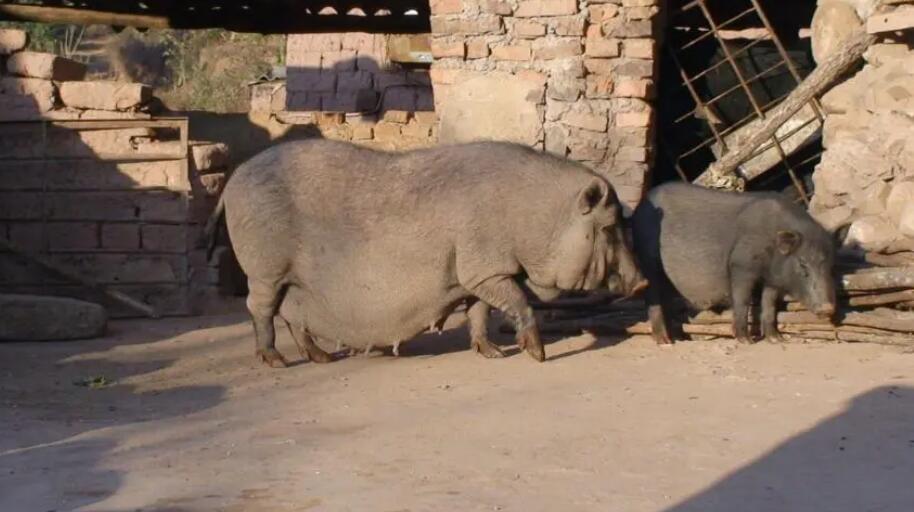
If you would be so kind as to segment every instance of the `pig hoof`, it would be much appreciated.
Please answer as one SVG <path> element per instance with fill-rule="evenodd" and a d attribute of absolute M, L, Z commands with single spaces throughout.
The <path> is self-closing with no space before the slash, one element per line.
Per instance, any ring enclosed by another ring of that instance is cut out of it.
<path fill-rule="evenodd" d="M 318 347 L 315 347 L 308 349 L 307 353 L 311 361 L 320 364 L 329 363 L 333 361 L 333 357 L 322 349 Z"/>
<path fill-rule="evenodd" d="M 654 336 L 654 339 L 657 345 L 671 345 L 673 344 L 673 340 L 667 334 L 663 334 L 663 335 Z"/>
<path fill-rule="evenodd" d="M 484 357 L 492 359 L 497 358 L 504 358 L 505 354 L 503 350 L 489 341 L 487 340 L 473 340 L 471 343 L 471 347 Z"/>
<path fill-rule="evenodd" d="M 275 349 L 261 349 L 256 352 L 257 357 L 262 362 L 273 368 L 286 368 L 288 365 L 283 356 Z"/>
<path fill-rule="evenodd" d="M 517 338 L 517 344 L 519 348 L 527 352 L 532 357 L 539 362 L 545 361 L 545 352 L 538 332 L 535 327 L 530 327 L 522 331 Z"/>
<path fill-rule="evenodd" d="M 778 344 L 786 342 L 784 338 L 780 333 L 770 334 L 766 335 L 765 340 L 769 343 Z"/>

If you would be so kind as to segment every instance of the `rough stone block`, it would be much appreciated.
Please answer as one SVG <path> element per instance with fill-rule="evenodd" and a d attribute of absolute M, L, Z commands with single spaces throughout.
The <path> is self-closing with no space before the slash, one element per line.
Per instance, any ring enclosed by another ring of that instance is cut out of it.
<path fill-rule="evenodd" d="M 383 117 L 383 121 L 391 123 L 405 124 L 409 122 L 410 117 L 410 113 L 408 111 L 396 110 L 389 110 L 384 113 Z"/>
<path fill-rule="evenodd" d="M 615 161 L 638 162 L 647 162 L 648 158 L 648 152 L 647 148 L 641 147 L 631 147 L 628 146 L 619 148 L 615 155 Z"/>
<path fill-rule="evenodd" d="M 84 64 L 49 53 L 23 51 L 11 55 L 7 61 L 7 71 L 13 75 L 58 81 L 81 80 L 85 79 L 86 68 Z"/>
<path fill-rule="evenodd" d="M 654 66 L 652 61 L 648 60 L 624 60 L 614 66 L 614 73 L 620 77 L 643 78 L 651 78 L 653 75 Z"/>
<path fill-rule="evenodd" d="M 44 296 L 7 294 L 0 296 L 0 308 L 3 312 L 4 318 L 0 325 L 0 340 L 19 341 L 60 341 L 93 338 L 103 336 L 106 330 L 108 316 L 105 308 L 97 304 L 68 298 Z"/>
<path fill-rule="evenodd" d="M 546 92 L 547 97 L 557 100 L 570 102 L 574 102 L 579 98 L 585 87 L 585 83 L 584 79 L 580 79 L 560 77 L 552 77 L 549 81 Z"/>
<path fill-rule="evenodd" d="M 537 17 L 570 15 L 578 12 L 578 6 L 576 0 L 523 0 L 519 2 L 514 15 L 518 17 Z"/>
<path fill-rule="evenodd" d="M 581 112 L 569 112 L 562 118 L 562 122 L 567 125 L 591 131 L 602 132 L 606 131 L 608 122 L 607 116 L 602 114 L 596 114 Z"/>
<path fill-rule="evenodd" d="M 426 139 L 430 137 L 432 130 L 432 126 L 414 121 L 401 127 L 402 136 L 419 139 Z"/>
<path fill-rule="evenodd" d="M 27 34 L 24 30 L 5 28 L 0 28 L 0 55 L 9 55 L 20 50 L 24 49 L 27 43 Z"/>
<path fill-rule="evenodd" d="M 914 203 L 908 203 L 904 209 L 898 222 L 899 230 L 905 237 L 914 238 Z"/>
<path fill-rule="evenodd" d="M 395 141 L 401 137 L 401 124 L 382 121 L 375 125 L 374 130 L 374 139 L 382 142 Z"/>
<path fill-rule="evenodd" d="M 586 77 L 586 97 L 596 99 L 604 99 L 609 98 L 612 96 L 614 89 L 614 82 L 611 76 L 607 75 L 598 75 L 592 74 Z"/>
<path fill-rule="evenodd" d="M 199 180 L 205 194 L 211 197 L 218 197 L 221 193 L 225 185 L 227 178 L 226 173 L 210 173 L 210 174 L 199 175 Z"/>
<path fill-rule="evenodd" d="M 568 158 L 578 161 L 583 161 L 598 162 L 605 159 L 606 149 L 593 146 L 593 145 L 585 143 L 578 143 L 572 139 L 569 143 L 569 147 Z"/>
<path fill-rule="evenodd" d="M 65 105 L 76 108 L 102 110 L 128 110 L 141 106 L 152 98 L 152 89 L 144 84 L 103 81 L 95 81 L 77 82 L 69 81 L 58 84 L 61 100 Z"/>
<path fill-rule="evenodd" d="M 852 223 L 849 229 L 845 243 L 850 245 L 854 244 L 866 250 L 879 252 L 883 250 L 898 237 L 893 225 L 881 217 L 873 216 L 859 218 Z"/>
<path fill-rule="evenodd" d="M 604 4 L 588 5 L 588 16 L 590 24 L 600 24 L 618 16 L 620 9 L 618 5 L 610 3 Z"/>
<path fill-rule="evenodd" d="M 900 223 L 902 215 L 907 205 L 914 204 L 914 181 L 903 181 L 894 184 L 891 189 L 886 202 L 887 216 L 896 224 Z"/>
<path fill-rule="evenodd" d="M 555 17 L 548 20 L 552 32 L 559 36 L 581 36 L 585 34 L 585 29 L 586 21 L 584 16 L 566 16 L 564 17 Z"/>
<path fill-rule="evenodd" d="M 509 141 L 532 145 L 542 139 L 542 115 L 535 102 L 527 98 L 540 98 L 544 92 L 543 79 L 534 80 L 505 73 L 494 72 L 480 74 L 462 81 L 439 100 L 438 113 L 441 119 L 438 139 L 443 143 L 453 143 L 484 139 Z"/>
<path fill-rule="evenodd" d="M 659 7 L 635 7 L 626 9 L 625 13 L 627 20 L 648 20 L 656 15 L 659 11 Z"/>
<path fill-rule="evenodd" d="M 545 150 L 550 153 L 554 154 L 561 157 L 565 157 L 568 151 L 567 142 L 567 136 L 565 131 L 561 126 L 553 125 L 545 129 Z"/>
<path fill-rule="evenodd" d="M 195 141 L 190 143 L 191 163 L 191 168 L 197 172 L 202 172 L 227 167 L 229 160 L 229 149 L 226 144 L 219 142 L 201 142 Z"/>
<path fill-rule="evenodd" d="M 636 38 L 651 37 L 653 34 L 653 27 L 650 20 L 627 20 L 621 23 L 617 18 L 603 24 L 603 30 L 605 34 L 616 37 L 623 38 Z"/>
<path fill-rule="evenodd" d="M 811 23 L 812 37 L 812 51 L 814 59 L 817 63 L 822 63 L 849 35 L 862 26 L 862 22 L 858 16 L 854 7 L 845 2 L 824 2 L 817 7 Z"/>
<path fill-rule="evenodd" d="M 478 5 L 480 10 L 485 13 L 494 14 L 501 16 L 508 16 L 512 15 L 514 11 L 513 8 L 509 2 L 501 0 L 479 0 Z"/>
<path fill-rule="evenodd" d="M 365 140 L 372 140 L 374 132 L 373 130 L 373 126 L 367 123 L 361 123 L 353 125 L 352 130 L 352 140 L 360 141 Z"/>

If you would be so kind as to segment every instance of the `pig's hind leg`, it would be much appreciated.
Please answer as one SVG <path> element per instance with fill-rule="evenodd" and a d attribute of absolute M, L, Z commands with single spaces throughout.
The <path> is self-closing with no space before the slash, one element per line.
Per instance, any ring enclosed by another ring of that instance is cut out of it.
<path fill-rule="evenodd" d="M 471 348 L 486 358 L 501 358 L 505 357 L 504 351 L 488 339 L 487 321 L 490 309 L 489 305 L 480 300 L 474 300 L 469 305 L 467 312 L 467 318 L 471 339 Z"/>
<path fill-rule="evenodd" d="M 255 333 L 255 356 L 264 363 L 275 368 L 282 368 L 287 366 L 286 359 L 275 349 L 275 330 L 273 321 L 281 296 L 281 284 L 277 281 L 268 281 L 250 278 L 248 282 L 249 292 L 246 303 L 253 322 Z"/>
<path fill-rule="evenodd" d="M 295 342 L 301 356 L 304 361 L 312 361 L 316 363 L 328 363 L 333 361 L 333 357 L 317 345 L 312 337 L 307 331 L 306 327 L 303 325 L 297 327 L 287 320 L 285 320 L 288 329 L 292 337 Z"/>

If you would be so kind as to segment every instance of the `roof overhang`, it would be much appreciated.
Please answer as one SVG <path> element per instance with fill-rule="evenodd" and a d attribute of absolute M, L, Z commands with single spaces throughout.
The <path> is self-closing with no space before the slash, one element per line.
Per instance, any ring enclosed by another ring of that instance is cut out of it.
<path fill-rule="evenodd" d="M 97 24 L 158 29 L 198 29 L 219 28 L 239 32 L 252 32 L 270 34 L 340 32 L 401 33 L 424 33 L 430 30 L 430 12 L 428 0 L 181 0 L 0 0 L 0 20 L 85 25 Z"/>

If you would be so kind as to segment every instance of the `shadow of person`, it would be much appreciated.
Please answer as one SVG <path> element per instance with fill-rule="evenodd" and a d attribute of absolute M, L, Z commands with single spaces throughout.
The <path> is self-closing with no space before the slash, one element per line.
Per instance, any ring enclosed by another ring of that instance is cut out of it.
<path fill-rule="evenodd" d="M 666 512 L 761 512 L 784 511 L 851 512 L 871 511 L 906 512 L 914 509 L 914 387 L 883 386 L 857 396 L 843 412 L 825 420 L 807 431 L 787 440 L 759 459 L 739 469 L 707 489 L 666 510 Z"/>

